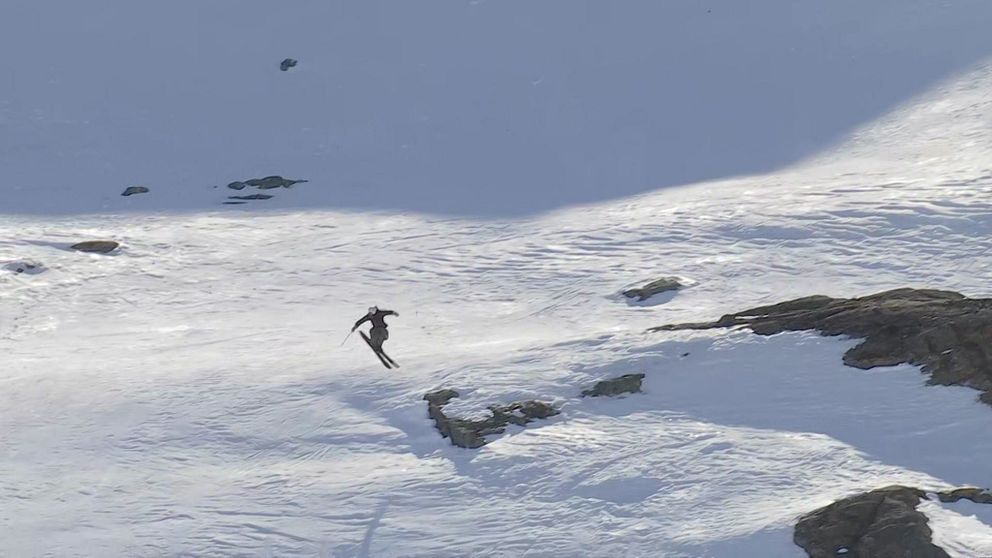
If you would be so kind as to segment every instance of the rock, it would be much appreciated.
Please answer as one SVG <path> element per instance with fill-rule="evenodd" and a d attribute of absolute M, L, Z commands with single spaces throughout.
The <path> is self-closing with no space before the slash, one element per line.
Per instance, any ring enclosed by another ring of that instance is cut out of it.
<path fill-rule="evenodd" d="M 84 252 L 97 253 L 108 253 L 118 248 L 119 243 L 112 241 L 105 241 L 100 240 L 96 241 L 87 241 L 75 244 L 70 247 L 71 249 Z"/>
<path fill-rule="evenodd" d="M 242 201 L 226 201 L 222 204 L 229 205 L 242 205 L 247 203 L 243 201 Z"/>
<path fill-rule="evenodd" d="M 125 189 L 121 195 L 126 197 L 135 194 L 148 193 L 149 191 L 148 187 L 138 186 L 132 186 Z"/>
<path fill-rule="evenodd" d="M 941 502 L 946 502 L 951 503 L 956 502 L 962 499 L 966 499 L 978 504 L 992 504 L 992 494 L 986 489 L 968 487 L 966 488 L 960 488 L 942 492 L 937 492 L 937 496 Z"/>
<path fill-rule="evenodd" d="M 235 181 L 228 184 L 227 187 L 236 190 L 241 190 L 249 186 L 261 189 L 290 188 L 296 184 L 309 182 L 306 180 L 297 180 L 287 179 L 277 175 L 260 178 L 241 181 Z"/>
<path fill-rule="evenodd" d="M 306 180 L 295 180 L 287 179 L 277 175 L 269 176 L 259 179 L 252 179 L 244 181 L 244 184 L 262 189 L 289 188 L 296 184 L 309 182 Z"/>
<path fill-rule="evenodd" d="M 951 291 L 902 288 L 859 298 L 839 299 L 822 296 L 812 296 L 726 315 L 714 322 L 663 326 L 651 330 L 656 331 L 721 328 L 743 326 L 760 335 L 770 335 L 786 331 L 814 330 L 828 336 L 844 335 L 864 340 L 847 352 L 842 359 L 846 365 L 863 369 L 907 363 L 917 365 L 930 376 L 929 383 L 943 385 L 964 385 L 983 391 L 980 400 L 992 404 L 992 344 L 987 342 L 992 335 L 992 299 L 972 299 Z"/>
<path fill-rule="evenodd" d="M 891 486 L 845 498 L 801 517 L 794 528 L 794 542 L 805 550 L 811 558 L 831 558 L 841 555 L 857 558 L 944 558 L 949 556 L 945 551 L 932 543 L 927 517 L 916 509 L 919 501 L 925 497 L 924 491 L 903 486 Z"/>
<path fill-rule="evenodd" d="M 428 404 L 428 414 L 435 422 L 436 427 L 443 437 L 450 438 L 453 445 L 469 449 L 481 447 L 487 443 L 486 435 L 502 433 L 508 424 L 524 425 L 535 419 L 541 419 L 556 415 L 559 411 L 550 404 L 539 401 L 527 401 L 515 402 L 508 405 L 495 405 L 488 407 L 492 417 L 484 419 L 463 419 L 448 417 L 442 409 L 451 399 L 459 396 L 458 392 L 450 389 L 441 389 L 425 394 L 423 398 Z"/>
<path fill-rule="evenodd" d="M 25 261 L 14 261 L 3 264 L 3 269 L 12 273 L 21 274 L 21 273 L 33 275 L 42 273 L 47 269 L 42 265 L 37 263 Z"/>
<path fill-rule="evenodd" d="M 253 195 L 233 196 L 228 196 L 228 199 L 243 200 L 267 200 L 273 198 L 273 195 L 259 194 L 251 194 Z"/>
<path fill-rule="evenodd" d="M 584 397 L 590 396 L 594 397 L 601 396 L 614 396 L 627 393 L 639 393 L 641 390 L 642 381 L 646 374 L 627 374 L 619 377 L 598 382 L 592 389 L 583 391 L 581 395 Z"/>
<path fill-rule="evenodd" d="M 628 298 L 636 298 L 638 302 L 644 301 L 655 295 L 666 292 L 677 290 L 683 287 L 680 281 L 674 277 L 665 277 L 650 282 L 641 287 L 628 290 L 621 293 Z"/>
<path fill-rule="evenodd" d="M 281 71 L 286 71 L 291 68 L 296 66 L 298 63 L 298 61 L 290 58 L 286 58 L 280 63 L 280 67 Z"/>

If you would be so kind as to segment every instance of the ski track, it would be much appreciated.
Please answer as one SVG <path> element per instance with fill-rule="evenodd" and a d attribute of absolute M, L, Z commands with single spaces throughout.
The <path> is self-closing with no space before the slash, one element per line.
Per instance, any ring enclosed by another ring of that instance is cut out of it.
<path fill-rule="evenodd" d="M 6 364 L 0 378 L 0 556 L 382 556 L 386 557 L 535 556 L 800 557 L 790 538 L 796 517 L 846 494 L 898 482 L 933 489 L 962 485 L 989 486 L 992 442 L 979 434 L 992 427 L 992 412 L 967 388 L 924 386 L 925 377 L 909 365 L 864 371 L 842 366 L 840 355 L 856 341 L 798 332 L 760 338 L 745 331 L 644 333 L 652 325 L 709 319 L 748 307 L 813 294 L 856 296 L 902 286 L 950 289 L 972 296 L 989 296 L 992 190 L 987 125 L 990 71 L 983 67 L 860 131 L 833 152 L 780 172 L 679 188 L 512 221 L 468 220 L 382 213 L 247 210 L 45 217 L 1 215 L 0 260 L 36 259 L 50 270 L 34 277 L 0 273 L 0 351 Z M 476 414 L 492 403 L 539 397 L 561 405 L 561 415 L 508 431 L 477 451 L 450 447 L 427 419 L 422 394 L 440 386 L 461 391 L 447 411 Z M 986 507 L 925 503 L 937 541 L 959 557 L 991 552 L 992 518 Z M 357 338 L 337 347 L 369 303 L 396 309 L 387 349 L 404 367 L 386 371 Z M 617 294 L 624 288 L 663 275 L 679 275 L 693 284 L 660 305 L 630 305 Z M 599 379 L 630 372 L 645 372 L 645 394 L 605 400 L 580 399 L 578 393 Z M 96 237 L 120 240 L 122 249 L 109 257 L 74 253 L 65 246 Z"/>

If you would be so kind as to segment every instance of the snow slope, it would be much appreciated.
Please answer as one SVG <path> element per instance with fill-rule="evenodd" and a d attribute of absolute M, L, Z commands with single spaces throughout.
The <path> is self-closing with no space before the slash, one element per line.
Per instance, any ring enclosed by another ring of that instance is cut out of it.
<path fill-rule="evenodd" d="M 0 156 L 15 178 L 0 185 L 0 260 L 34 259 L 50 268 L 41 275 L 0 274 L 0 502 L 0 556 L 543 556 L 800 557 L 790 538 L 795 517 L 843 495 L 888 484 L 989 486 L 991 412 L 970 389 L 927 387 L 911 366 L 862 372 L 842 365 L 840 356 L 855 341 L 797 333 L 763 338 L 742 332 L 643 333 L 650 325 L 713 318 L 725 312 L 814 293 L 849 297 L 898 286 L 926 286 L 988 297 L 992 195 L 989 140 L 991 67 L 982 65 L 939 83 L 824 149 L 841 130 L 809 126 L 816 157 L 777 171 L 619 197 L 648 188 L 635 175 L 654 176 L 654 186 L 757 169 L 723 160 L 713 175 L 660 175 L 644 160 L 619 189 L 572 196 L 552 171 L 487 176 L 453 152 L 453 169 L 436 171 L 440 150 L 459 143 L 430 137 L 419 174 L 371 147 L 396 131 L 354 112 L 356 135 L 338 139 L 347 156 L 321 151 L 319 135 L 331 133 L 337 109 L 314 97 L 276 100 L 274 85 L 235 87 L 230 107 L 218 81 L 236 58 L 267 83 L 332 79 L 322 61 L 338 52 L 316 48 L 316 15 L 348 5 L 303 3 L 293 11 L 255 2 L 197 7 L 200 43 L 165 42 L 169 23 L 186 11 L 108 3 L 97 12 L 71 4 L 52 29 L 100 29 L 148 17 L 161 26 L 123 28 L 135 51 L 118 50 L 109 34 L 75 49 L 43 50 L 39 59 L 65 66 L 20 65 L 12 75 Z M 454 449 L 432 429 L 421 395 L 438 386 L 462 391 L 449 410 L 467 413 L 523 397 L 555 400 L 563 414 L 508 433 L 477 451 Z M 977 505 L 926 503 L 937 541 L 962 557 L 992 554 L 992 512 Z M 398 310 L 387 347 L 403 368 L 387 372 L 355 338 L 339 347 L 352 322 L 372 303 Z M 123 57 L 113 75 L 139 89 L 175 84 L 177 100 L 195 91 L 215 101 L 159 107 L 141 121 L 140 92 L 94 78 L 80 63 L 101 52 Z M 314 181 L 277 194 L 268 206 L 220 206 L 229 192 L 207 186 L 274 172 Z M 642 280 L 673 273 L 697 283 L 660 306 L 630 306 L 615 293 Z M 906 17 L 922 26 L 979 20 L 984 4 L 952 9 L 919 2 L 889 23 L 900 37 Z M 631 372 L 645 372 L 645 393 L 616 400 L 582 400 L 576 395 L 598 379 Z M 492 208 L 497 213 L 561 209 L 514 219 L 480 218 L 499 179 L 515 184 L 502 192 L 515 204 L 538 183 L 550 189 L 530 207 Z M 393 5 L 371 4 L 358 30 L 427 14 Z M 374 182 L 397 198 L 332 196 L 346 180 L 329 169 Z M 436 180 L 439 188 L 471 188 L 479 199 L 459 198 L 426 214 L 404 211 L 441 193 L 426 186 Z M 124 247 L 112 256 L 84 255 L 64 246 L 90 238 L 117 238 Z M 773 137 L 750 153 L 763 168 L 789 161 Z M 272 25 L 285 49 L 268 37 L 251 50 L 247 22 Z M 277 118 L 261 105 L 279 102 L 290 123 L 271 135 L 246 133 L 275 126 Z M 123 186 L 147 180 L 152 193 L 119 199 Z M 279 73 L 275 67 L 286 54 L 301 59 L 300 72 Z M 526 147 L 496 142 L 490 152 L 516 158 Z M 73 87 L 40 87 L 43 67 Z M 32 4 L 13 2 L 22 23 L 41 14 Z M 937 56 L 926 79 L 958 68 Z M 853 127 L 873 111 L 854 111 L 835 124 Z M 159 56 L 146 69 L 127 57 L 153 51 Z M 292 119 L 324 116 L 309 133 Z M 393 99 L 378 89 L 363 111 Z M 33 114 L 23 103 L 46 100 L 52 108 Z M 567 113 L 548 128 L 566 136 Z M 507 10 L 489 2 L 450 8 Z M 864 16 L 867 38 L 883 20 Z M 583 161 L 581 141 L 562 148 Z M 447 116 L 488 113 L 455 107 Z M 287 34 L 286 14 L 301 28 Z"/>

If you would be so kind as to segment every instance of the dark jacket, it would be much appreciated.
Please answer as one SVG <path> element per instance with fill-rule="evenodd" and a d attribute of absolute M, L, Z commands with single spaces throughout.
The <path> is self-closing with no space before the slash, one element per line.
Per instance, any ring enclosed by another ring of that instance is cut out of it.
<path fill-rule="evenodd" d="M 355 323 L 354 328 L 358 327 L 366 321 L 371 321 L 373 328 L 387 328 L 387 325 L 384 320 L 384 317 L 390 315 L 398 315 L 397 313 L 391 310 L 379 310 L 373 314 L 367 314 Z"/>

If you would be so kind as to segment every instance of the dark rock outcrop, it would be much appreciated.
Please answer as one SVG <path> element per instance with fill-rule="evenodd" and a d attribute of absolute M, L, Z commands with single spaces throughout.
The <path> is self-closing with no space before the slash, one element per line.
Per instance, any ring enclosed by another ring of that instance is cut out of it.
<path fill-rule="evenodd" d="M 249 195 L 229 196 L 228 195 L 228 199 L 241 200 L 267 200 L 273 198 L 273 195 L 259 194 L 253 194 Z"/>
<path fill-rule="evenodd" d="M 112 241 L 107 241 L 100 240 L 96 241 L 84 241 L 70 246 L 71 249 L 83 252 L 96 253 L 107 253 L 111 252 L 119 247 L 119 243 Z"/>
<path fill-rule="evenodd" d="M 927 517 L 916 509 L 920 500 L 926 497 L 922 490 L 901 486 L 891 486 L 845 498 L 808 514 L 799 519 L 794 531 L 794 542 L 805 550 L 811 558 L 834 558 L 838 556 L 853 558 L 945 558 L 949 555 L 931 542 L 932 531 L 929 526 Z"/>
<path fill-rule="evenodd" d="M 127 197 L 136 194 L 147 193 L 150 191 L 147 187 L 139 186 L 132 186 L 125 189 L 121 195 Z"/>
<path fill-rule="evenodd" d="M 285 72 L 294 67 L 298 64 L 298 61 L 290 58 L 285 58 L 280 64 L 280 70 Z"/>
<path fill-rule="evenodd" d="M 636 299 L 640 302 L 645 301 L 651 297 L 661 293 L 678 290 L 683 287 L 682 283 L 675 277 L 665 277 L 650 282 L 638 288 L 631 289 L 627 290 L 622 293 L 626 298 Z"/>
<path fill-rule="evenodd" d="M 2 268 L 7 271 L 18 274 L 28 274 L 32 275 L 39 274 L 47 270 L 42 264 L 25 261 L 14 261 L 5 263 Z"/>
<path fill-rule="evenodd" d="M 581 395 L 585 397 L 589 396 L 593 397 L 602 396 L 614 396 L 629 393 L 639 393 L 641 390 L 642 381 L 646 374 L 639 373 L 637 374 L 627 374 L 619 377 L 598 382 L 592 389 L 583 391 Z"/>
<path fill-rule="evenodd" d="M 306 179 L 297 180 L 287 179 L 277 175 L 260 178 L 241 181 L 235 181 L 228 184 L 227 187 L 236 190 L 241 190 L 247 187 L 254 187 L 263 190 L 281 188 L 290 188 L 296 184 L 309 182 Z"/>
<path fill-rule="evenodd" d="M 983 391 L 981 401 L 992 404 L 992 299 L 972 299 L 951 291 L 902 288 L 859 298 L 839 299 L 823 296 L 812 296 L 723 316 L 715 322 L 661 326 L 652 331 L 720 328 L 744 326 L 761 335 L 770 335 L 786 331 L 814 330 L 828 336 L 845 335 L 865 340 L 845 354 L 843 360 L 846 365 L 863 369 L 907 363 L 921 366 L 923 371 L 930 374 L 930 384 L 967 386 Z"/>
<path fill-rule="evenodd" d="M 494 405 L 489 407 L 491 417 L 483 419 L 463 419 L 448 417 L 442 409 L 450 400 L 459 396 L 458 392 L 450 389 L 441 389 L 425 394 L 423 398 L 428 403 L 428 414 L 435 422 L 436 427 L 443 437 L 450 438 L 453 445 L 469 449 L 481 447 L 487 443 L 485 436 L 504 432 L 507 425 L 512 424 L 523 426 L 535 419 L 541 419 L 556 415 L 559 411 L 547 403 L 535 400 L 516 402 L 506 405 Z"/>
<path fill-rule="evenodd" d="M 252 179 L 245 181 L 246 185 L 255 187 L 259 189 L 291 188 L 295 184 L 309 182 L 306 180 L 297 180 L 287 179 L 277 175 L 275 176 L 270 176 L 259 179 Z"/>
<path fill-rule="evenodd" d="M 950 503 L 956 502 L 963 499 L 969 500 L 975 503 L 984 504 L 992 504 L 992 493 L 985 489 L 970 487 L 960 488 L 947 491 L 937 492 L 937 496 L 941 502 Z"/>

